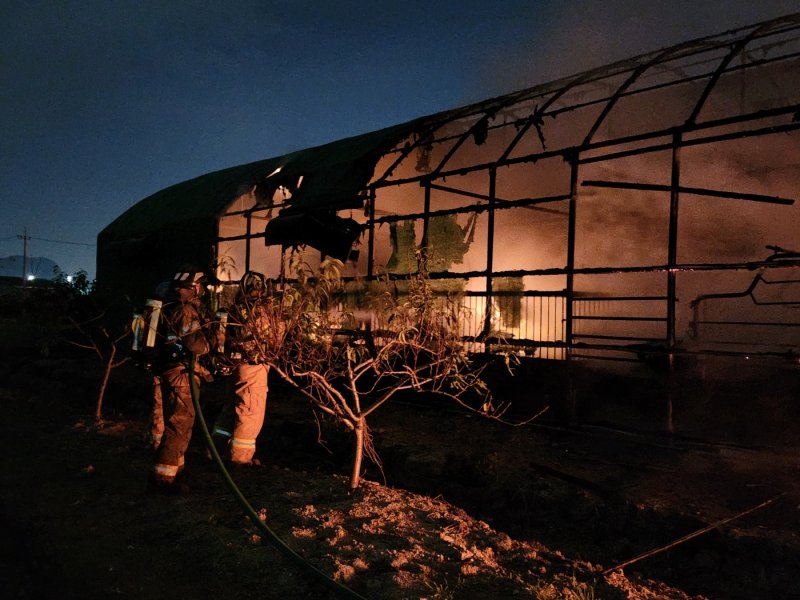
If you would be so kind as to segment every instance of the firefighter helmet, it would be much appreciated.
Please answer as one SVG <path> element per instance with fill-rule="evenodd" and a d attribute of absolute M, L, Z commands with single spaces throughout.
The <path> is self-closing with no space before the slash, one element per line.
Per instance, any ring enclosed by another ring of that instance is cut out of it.
<path fill-rule="evenodd" d="M 263 294 L 266 290 L 266 277 L 261 273 L 253 271 L 248 271 L 242 278 L 240 282 L 241 291 L 246 295 L 258 295 Z"/>
<path fill-rule="evenodd" d="M 203 272 L 190 270 L 176 272 L 172 280 L 172 286 L 174 290 L 187 289 L 194 289 L 199 297 L 204 293 L 205 289 L 206 276 Z"/>

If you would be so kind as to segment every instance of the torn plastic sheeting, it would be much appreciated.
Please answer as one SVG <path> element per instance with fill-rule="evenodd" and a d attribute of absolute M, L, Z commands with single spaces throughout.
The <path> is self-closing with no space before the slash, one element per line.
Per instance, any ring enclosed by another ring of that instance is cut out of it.
<path fill-rule="evenodd" d="M 311 210 L 325 208 L 334 208 L 338 210 L 349 208 L 363 208 L 364 200 L 360 195 L 368 183 L 374 169 L 374 163 L 362 160 L 355 164 L 324 169 L 311 170 L 303 174 L 303 181 L 293 194 L 291 203 L 294 209 Z"/>
<path fill-rule="evenodd" d="M 293 210 L 311 210 L 356 208 L 363 207 L 363 193 L 374 174 L 375 166 L 382 156 L 411 131 L 413 124 L 405 124 L 362 135 L 292 154 L 282 162 L 280 174 L 271 183 L 276 186 L 282 184 L 294 189 L 291 202 Z M 298 186 L 293 185 L 302 175 L 302 183 Z"/>
<path fill-rule="evenodd" d="M 280 215 L 267 223 L 265 230 L 265 245 L 280 245 L 285 247 L 290 246 L 307 245 L 319 250 L 324 254 L 343 261 L 347 259 L 353 244 L 360 235 L 362 227 L 359 223 L 352 219 L 340 217 L 332 214 L 293 213 Z"/>

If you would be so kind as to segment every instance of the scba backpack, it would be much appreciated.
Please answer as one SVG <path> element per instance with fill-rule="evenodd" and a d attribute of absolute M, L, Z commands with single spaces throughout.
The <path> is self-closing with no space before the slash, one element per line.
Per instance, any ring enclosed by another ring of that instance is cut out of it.
<path fill-rule="evenodd" d="M 182 345 L 175 335 L 168 331 L 165 315 L 165 310 L 168 305 L 178 302 L 179 298 L 175 290 L 177 285 L 187 279 L 194 280 L 190 273 L 178 272 L 172 280 L 165 280 L 158 284 L 154 291 L 154 297 L 146 300 L 144 307 L 141 311 L 134 312 L 132 316 L 131 356 L 139 365 L 149 369 L 162 367 L 169 362 L 180 359 L 184 352 Z"/>
<path fill-rule="evenodd" d="M 143 367 L 150 368 L 154 367 L 166 360 L 165 347 L 168 336 L 166 330 L 166 325 L 162 314 L 165 303 L 163 299 L 147 299 L 143 311 L 133 313 L 131 328 L 132 333 L 131 342 L 131 354 L 134 360 Z M 174 354 L 174 348 L 168 354 Z"/>

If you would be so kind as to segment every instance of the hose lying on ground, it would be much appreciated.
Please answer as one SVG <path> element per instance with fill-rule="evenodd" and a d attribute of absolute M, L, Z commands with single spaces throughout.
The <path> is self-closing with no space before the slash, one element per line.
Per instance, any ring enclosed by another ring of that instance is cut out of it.
<path fill-rule="evenodd" d="M 231 477 L 216 449 L 200 406 L 198 386 L 194 376 L 190 375 L 190 387 L 192 399 L 198 421 L 201 427 L 206 445 L 230 490 L 251 521 L 263 535 L 266 540 L 294 563 L 307 571 L 317 579 L 327 588 L 345 598 L 361 600 L 367 600 L 347 587 L 335 581 L 305 560 L 281 540 L 260 518 Z M 195 366 L 195 355 L 189 354 L 189 373 L 193 375 Z"/>

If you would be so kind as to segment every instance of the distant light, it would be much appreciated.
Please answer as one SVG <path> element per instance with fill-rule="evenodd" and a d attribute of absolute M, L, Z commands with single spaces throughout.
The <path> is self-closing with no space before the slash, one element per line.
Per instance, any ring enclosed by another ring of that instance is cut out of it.
<path fill-rule="evenodd" d="M 28 282 L 29 281 L 31 281 L 35 280 L 35 276 L 31 274 L 30 273 L 27 277 Z"/>
<path fill-rule="evenodd" d="M 73 276 L 71 275 L 67 275 L 66 280 L 68 283 L 72 283 L 73 281 Z"/>
<path fill-rule="evenodd" d="M 266 177 L 271 177 L 281 172 L 282 168 L 282 166 L 279 166 L 271 173 Z"/>

